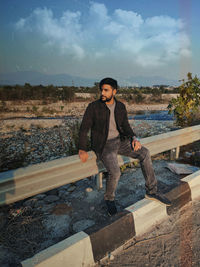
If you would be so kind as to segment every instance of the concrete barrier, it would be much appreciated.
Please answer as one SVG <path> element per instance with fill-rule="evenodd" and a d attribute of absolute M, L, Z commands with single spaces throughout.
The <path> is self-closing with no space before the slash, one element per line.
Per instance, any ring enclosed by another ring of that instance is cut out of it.
<path fill-rule="evenodd" d="M 65 267 L 69 266 L 74 267 L 87 266 L 94 266 L 94 261 L 90 238 L 85 232 L 80 232 L 50 247 L 42 251 L 31 258 L 26 260 L 21 263 L 23 267 L 31 267 L 35 266 L 40 267 L 56 267 L 54 266 Z"/>

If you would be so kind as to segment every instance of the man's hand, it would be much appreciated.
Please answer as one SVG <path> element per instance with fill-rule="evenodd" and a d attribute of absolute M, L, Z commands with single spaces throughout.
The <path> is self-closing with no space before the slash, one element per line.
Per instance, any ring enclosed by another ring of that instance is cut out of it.
<path fill-rule="evenodd" d="M 132 146 L 134 150 L 135 151 L 136 151 L 140 150 L 142 146 L 139 140 L 138 140 L 134 137 L 133 141 L 132 142 Z"/>
<path fill-rule="evenodd" d="M 87 161 L 88 159 L 88 153 L 87 152 L 83 150 L 79 150 L 79 157 L 83 163 Z"/>

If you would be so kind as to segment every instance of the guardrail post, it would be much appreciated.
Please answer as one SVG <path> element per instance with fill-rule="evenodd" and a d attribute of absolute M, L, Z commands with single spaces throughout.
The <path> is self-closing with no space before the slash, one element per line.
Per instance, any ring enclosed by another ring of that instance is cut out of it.
<path fill-rule="evenodd" d="M 103 177 L 103 173 L 101 172 L 97 174 L 96 177 L 96 185 L 98 190 L 102 189 L 103 187 L 103 180 L 102 182 Z"/>
<path fill-rule="evenodd" d="M 176 155 L 175 156 L 177 160 L 179 158 L 180 148 L 180 147 L 177 147 L 176 150 Z"/>
<path fill-rule="evenodd" d="M 179 158 L 180 148 L 181 147 L 177 147 L 170 150 L 170 160 L 174 160 Z"/>

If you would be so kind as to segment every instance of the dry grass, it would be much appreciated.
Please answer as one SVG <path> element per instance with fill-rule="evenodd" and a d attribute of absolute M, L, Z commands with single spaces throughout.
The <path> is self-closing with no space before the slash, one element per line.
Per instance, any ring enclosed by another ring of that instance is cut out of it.
<path fill-rule="evenodd" d="M 0 242 L 2 245 L 18 255 L 23 258 L 25 258 L 36 252 L 38 245 L 41 241 L 41 234 L 44 228 L 42 224 L 42 214 L 38 211 L 34 210 L 30 207 L 23 207 L 19 209 L 10 209 L 6 218 L 4 218 L 6 222 L 4 226 L 0 231 Z"/>

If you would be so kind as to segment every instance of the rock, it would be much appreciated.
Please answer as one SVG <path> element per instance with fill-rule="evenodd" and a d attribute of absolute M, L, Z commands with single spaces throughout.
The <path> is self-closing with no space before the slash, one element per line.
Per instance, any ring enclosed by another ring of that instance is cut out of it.
<path fill-rule="evenodd" d="M 95 190 L 90 192 L 88 193 L 89 192 L 85 192 L 87 202 L 88 200 L 88 202 L 92 202 L 95 200 L 93 199 L 98 199 L 99 197 L 99 202 L 101 200 L 100 195 L 101 195 L 100 191 Z"/>
<path fill-rule="evenodd" d="M 59 200 L 59 197 L 55 195 L 49 195 L 47 196 L 46 196 L 44 200 L 46 203 L 50 203 L 55 202 Z"/>
<path fill-rule="evenodd" d="M 38 209 L 38 208 L 42 208 L 44 205 L 44 201 L 43 200 L 39 200 L 35 203 L 34 207 Z"/>
<path fill-rule="evenodd" d="M 59 198 L 65 198 L 65 195 L 66 191 L 64 190 L 59 190 L 58 194 Z M 68 191 L 67 193 L 69 193 Z"/>
<path fill-rule="evenodd" d="M 60 186 L 60 190 L 66 190 L 72 185 L 69 184 L 67 184 L 61 187 Z"/>
<path fill-rule="evenodd" d="M 196 151 L 195 154 L 196 156 L 200 158 L 200 151 Z"/>
<path fill-rule="evenodd" d="M 67 190 L 69 192 L 73 192 L 76 188 L 76 186 L 75 185 L 71 185 Z"/>
<path fill-rule="evenodd" d="M 0 214 L 0 230 L 4 227 L 7 221 L 6 217 L 2 211 Z"/>
<path fill-rule="evenodd" d="M 191 152 L 187 152 L 187 150 L 184 154 L 184 155 L 186 158 L 190 158 L 192 155 L 192 153 Z"/>
<path fill-rule="evenodd" d="M 72 211 L 72 206 L 65 203 L 59 203 L 61 204 L 57 204 L 52 210 L 52 213 L 56 215 L 62 215 L 68 213 Z"/>
<path fill-rule="evenodd" d="M 29 199 L 24 202 L 23 205 L 25 207 L 29 207 L 27 206 L 31 207 L 35 207 L 35 205 L 38 200 L 38 199 L 34 197 L 34 198 Z"/>
<path fill-rule="evenodd" d="M 4 267 L 19 266 L 21 265 L 18 262 L 17 264 L 16 258 L 13 252 L 11 251 L 7 248 L 2 245 L 0 245 L 0 256 L 1 254 L 0 261 L 0 266 Z"/>
<path fill-rule="evenodd" d="M 196 161 L 200 161 L 200 151 L 197 151 L 194 153 L 194 157 Z"/>
<path fill-rule="evenodd" d="M 200 151 L 196 151 L 193 156 L 194 162 L 196 166 L 200 166 Z"/>
<path fill-rule="evenodd" d="M 41 207 L 41 211 L 48 214 L 49 212 L 50 214 L 50 211 L 54 208 L 55 204 L 56 203 L 44 204 L 44 201 L 43 204 Z"/>
<path fill-rule="evenodd" d="M 39 200 L 41 200 L 45 198 L 46 196 L 46 194 L 39 194 L 34 197 L 37 198 Z"/>
<path fill-rule="evenodd" d="M 62 215 L 56 216 L 58 215 L 51 214 L 46 217 L 43 222 L 43 226 L 44 226 L 47 232 L 47 236 L 49 239 L 49 235 L 51 239 L 56 238 L 62 237 L 69 233 L 69 228 L 71 220 L 70 216 L 66 215 Z"/>
<path fill-rule="evenodd" d="M 86 195 L 87 199 L 91 199 L 95 198 L 97 193 L 98 193 L 95 189 L 93 192 L 93 189 L 89 187 L 85 189 L 85 197 Z"/>
<path fill-rule="evenodd" d="M 80 180 L 76 182 L 76 186 L 79 186 L 77 187 L 82 186 L 85 184 L 85 179 L 81 180 Z"/>
<path fill-rule="evenodd" d="M 96 224 L 95 223 L 93 220 L 82 220 L 80 221 L 79 221 L 73 224 L 73 231 L 77 232 L 82 231 L 83 231 L 88 228 Z"/>
<path fill-rule="evenodd" d="M 66 191 L 64 195 L 62 195 L 62 199 L 64 199 L 68 197 L 70 193 L 71 192 Z"/>
<path fill-rule="evenodd" d="M 88 189 L 87 187 L 85 191 L 88 193 L 92 192 L 94 190 L 92 188 L 88 187 Z"/>

